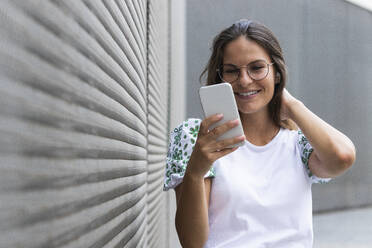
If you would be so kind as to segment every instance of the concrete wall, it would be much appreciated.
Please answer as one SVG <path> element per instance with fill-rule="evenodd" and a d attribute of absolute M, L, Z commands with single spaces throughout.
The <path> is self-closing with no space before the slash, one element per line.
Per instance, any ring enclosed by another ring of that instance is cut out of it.
<path fill-rule="evenodd" d="M 362 206 L 372 204 L 372 184 L 370 179 L 372 175 L 372 164 L 369 158 L 369 143 L 372 138 L 371 125 L 372 127 L 372 102 L 370 98 L 372 87 L 372 31 L 372 12 L 342 0 L 286 0 L 274 1 L 264 0 L 238 1 L 208 0 L 203 1 L 189 0 L 187 5 L 187 116 L 192 117 L 202 117 L 200 105 L 197 91 L 200 86 L 198 78 L 208 59 L 213 37 L 224 28 L 229 26 L 235 21 L 242 18 L 255 19 L 267 25 L 277 36 L 282 46 L 289 70 L 289 79 L 287 87 L 290 92 L 321 118 L 341 131 L 351 138 L 357 148 L 357 160 L 351 169 L 328 185 L 313 185 L 314 211 L 321 211 Z"/>

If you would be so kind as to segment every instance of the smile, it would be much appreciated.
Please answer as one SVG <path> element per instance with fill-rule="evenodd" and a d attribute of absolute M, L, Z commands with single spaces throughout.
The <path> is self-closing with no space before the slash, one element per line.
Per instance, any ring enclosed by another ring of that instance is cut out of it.
<path fill-rule="evenodd" d="M 252 91 L 241 93 L 237 93 L 242 96 L 247 96 L 256 94 L 261 90 L 257 90 L 256 91 Z"/>
<path fill-rule="evenodd" d="M 238 99 L 245 100 L 251 99 L 253 98 L 261 92 L 261 90 L 257 90 L 253 91 L 243 92 L 240 93 L 236 92 L 235 95 L 236 95 Z"/>

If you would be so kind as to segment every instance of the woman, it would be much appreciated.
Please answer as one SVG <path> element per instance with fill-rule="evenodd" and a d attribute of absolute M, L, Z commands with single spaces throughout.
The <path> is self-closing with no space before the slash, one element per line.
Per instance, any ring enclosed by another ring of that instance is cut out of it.
<path fill-rule="evenodd" d="M 203 120 L 189 119 L 185 121 L 171 133 L 167 162 L 164 190 L 175 188 L 177 202 L 176 227 L 181 244 L 185 247 L 301 247 L 311 248 L 313 241 L 311 184 L 316 183 L 327 183 L 333 178 L 345 172 L 355 161 L 355 148 L 350 139 L 315 115 L 299 100 L 294 97 L 285 89 L 286 77 L 286 68 L 281 48 L 273 33 L 262 24 L 248 20 L 241 20 L 221 32 L 214 40 L 212 54 L 207 66 L 202 75 L 207 73 L 207 85 L 229 81 L 233 89 L 245 135 L 217 142 L 217 137 L 237 125 L 237 121 L 230 121 L 209 131 L 209 126 L 224 117 L 217 115 L 209 116 Z M 238 148 L 225 148 L 244 140 L 246 144 Z"/>

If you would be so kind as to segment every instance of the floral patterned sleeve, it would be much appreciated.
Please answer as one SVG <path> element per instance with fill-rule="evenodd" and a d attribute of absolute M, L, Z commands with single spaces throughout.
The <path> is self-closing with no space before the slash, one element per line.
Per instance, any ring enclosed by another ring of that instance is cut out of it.
<path fill-rule="evenodd" d="M 312 172 L 311 172 L 308 164 L 310 156 L 313 151 L 313 149 L 310 143 L 300 129 L 298 132 L 298 143 L 300 150 L 301 159 L 307 173 L 311 181 L 311 183 L 317 183 L 324 184 L 329 182 L 332 178 L 320 178 L 312 174 Z"/>
<path fill-rule="evenodd" d="M 163 191 L 167 191 L 171 188 L 174 188 L 182 182 L 186 169 L 187 165 L 197 138 L 198 133 L 201 120 L 199 119 L 194 119 L 190 118 L 185 121 L 173 130 L 170 135 L 170 139 L 168 147 L 168 151 L 166 159 L 166 165 L 165 176 L 164 180 Z M 214 177 L 215 173 L 213 167 L 206 173 L 205 177 Z"/>

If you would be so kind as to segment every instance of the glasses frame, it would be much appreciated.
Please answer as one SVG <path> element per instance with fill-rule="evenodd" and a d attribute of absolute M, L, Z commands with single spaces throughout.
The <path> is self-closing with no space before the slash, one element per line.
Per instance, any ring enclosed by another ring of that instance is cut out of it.
<path fill-rule="evenodd" d="M 275 62 L 269 63 L 263 60 L 259 60 L 252 62 L 247 65 L 238 67 L 236 65 L 236 69 L 239 69 L 239 71 L 237 79 L 233 80 L 234 81 L 229 82 L 223 79 L 223 78 L 222 74 L 221 69 L 216 69 L 216 71 L 218 74 L 221 80 L 224 82 L 232 83 L 238 80 L 240 80 L 239 79 L 241 75 L 241 68 L 247 68 L 251 63 L 262 62 L 266 63 L 268 69 L 266 75 L 263 77 L 259 79 L 256 79 L 252 77 L 249 70 L 246 70 L 248 74 L 249 77 L 253 80 L 258 81 L 263 79 L 266 78 L 270 71 L 270 66 L 274 64 L 275 64 Z"/>

